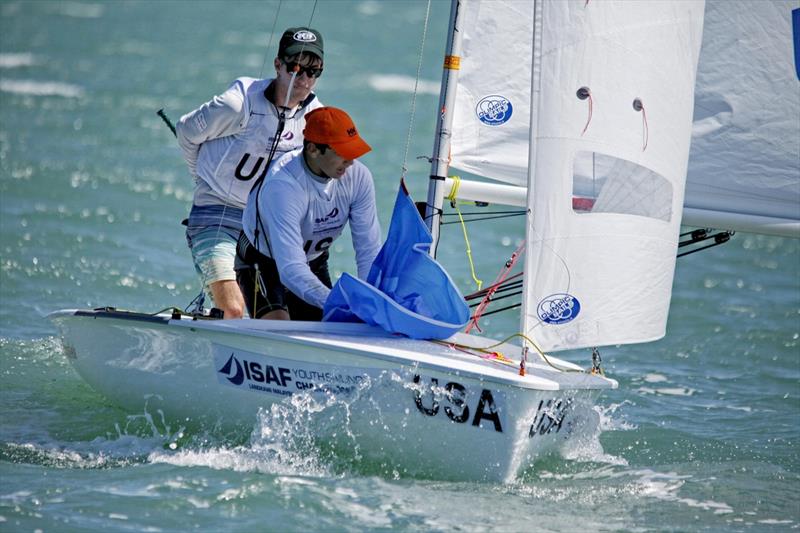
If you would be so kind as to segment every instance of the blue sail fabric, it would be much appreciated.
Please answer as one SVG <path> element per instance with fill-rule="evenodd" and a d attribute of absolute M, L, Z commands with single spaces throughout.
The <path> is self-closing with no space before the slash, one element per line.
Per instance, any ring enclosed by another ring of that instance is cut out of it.
<path fill-rule="evenodd" d="M 469 319 L 469 309 L 463 297 L 447 273 L 428 253 L 432 239 L 431 235 L 420 216 L 402 181 L 401 181 L 387 238 L 372 265 L 366 282 L 345 273 L 335 284 L 324 306 L 324 321 L 345 322 L 363 322 L 381 327 L 387 331 L 418 339 L 438 339 L 447 338 L 464 327 Z"/>

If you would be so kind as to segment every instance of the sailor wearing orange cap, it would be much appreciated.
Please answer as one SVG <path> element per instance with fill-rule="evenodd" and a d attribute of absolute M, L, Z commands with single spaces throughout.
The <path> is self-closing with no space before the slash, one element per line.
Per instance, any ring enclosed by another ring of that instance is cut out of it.
<path fill-rule="evenodd" d="M 254 318 L 306 320 L 321 320 L 323 307 L 332 286 L 328 269 L 329 248 L 349 221 L 356 257 L 358 276 L 364 280 L 381 246 L 381 234 L 376 209 L 373 179 L 369 169 L 357 159 L 371 150 L 346 112 L 333 107 L 321 107 L 307 114 L 303 148 L 286 154 L 273 165 L 264 181 L 252 190 L 243 217 L 243 229 L 237 249 L 236 272 L 249 314 Z"/>

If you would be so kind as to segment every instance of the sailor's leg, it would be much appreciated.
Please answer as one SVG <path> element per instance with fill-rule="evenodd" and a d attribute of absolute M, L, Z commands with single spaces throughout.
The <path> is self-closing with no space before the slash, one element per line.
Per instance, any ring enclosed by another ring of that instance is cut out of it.
<path fill-rule="evenodd" d="M 214 304 L 214 306 L 220 309 L 224 312 L 223 318 L 227 319 L 242 318 L 244 311 L 244 300 L 236 280 L 222 280 L 210 283 L 209 286 Z"/>

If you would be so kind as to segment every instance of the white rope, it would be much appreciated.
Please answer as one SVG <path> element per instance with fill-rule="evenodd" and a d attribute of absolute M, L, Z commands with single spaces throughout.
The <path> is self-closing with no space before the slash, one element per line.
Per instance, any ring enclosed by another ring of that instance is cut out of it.
<path fill-rule="evenodd" d="M 416 98 L 417 97 L 425 43 L 427 33 L 430 14 L 431 0 L 427 1 L 426 12 L 421 41 L 419 50 L 417 71 L 414 88 L 412 96 L 409 125 L 402 166 L 402 173 L 401 178 L 405 178 L 407 171 L 407 161 L 411 140 L 413 133 L 413 127 L 415 118 Z"/>
<path fill-rule="evenodd" d="M 282 0 L 280 0 L 273 19 L 273 25 L 270 34 L 269 40 L 267 46 L 265 50 L 264 57 L 261 68 L 259 72 L 259 79 L 263 79 L 263 74 L 266 63 L 269 56 L 269 52 L 272 48 L 272 43 L 274 39 L 275 34 L 275 30 L 277 26 L 277 22 L 279 17 L 280 10 L 282 6 Z"/>

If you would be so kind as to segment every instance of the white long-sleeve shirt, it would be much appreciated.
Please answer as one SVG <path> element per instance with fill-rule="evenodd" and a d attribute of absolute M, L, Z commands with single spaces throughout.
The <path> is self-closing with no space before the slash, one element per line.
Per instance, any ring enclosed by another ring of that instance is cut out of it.
<path fill-rule="evenodd" d="M 260 191 L 253 191 L 244 212 L 243 229 L 248 238 L 262 254 L 275 259 L 283 285 L 308 303 L 322 308 L 330 291 L 310 270 L 308 262 L 320 256 L 343 231 L 345 224 L 349 221 L 356 257 L 358 277 L 365 280 L 381 245 L 381 234 L 376 208 L 373 178 L 367 167 L 356 160 L 340 179 L 320 178 L 309 171 L 300 149 L 285 155 L 273 165 Z M 260 225 L 256 219 L 256 203 L 259 211 Z M 258 226 L 258 239 L 254 236 Z"/>
<path fill-rule="evenodd" d="M 193 204 L 197 206 L 223 205 L 244 209 L 251 186 L 260 175 L 266 171 L 266 160 L 277 129 L 280 111 L 265 97 L 265 91 L 273 79 L 256 79 L 243 77 L 235 80 L 227 90 L 195 110 L 183 116 L 176 125 L 177 138 L 190 171 L 196 179 Z M 322 106 L 313 94 L 296 109 L 288 111 L 284 130 L 276 150 L 275 161 L 284 153 L 302 146 L 305 113 Z"/>

